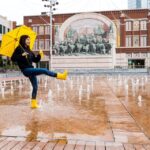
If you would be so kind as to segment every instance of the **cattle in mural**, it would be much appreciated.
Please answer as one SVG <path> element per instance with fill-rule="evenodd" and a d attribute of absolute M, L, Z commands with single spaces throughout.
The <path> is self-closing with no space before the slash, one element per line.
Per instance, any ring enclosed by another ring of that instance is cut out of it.
<path fill-rule="evenodd" d="M 59 56 L 66 55 L 110 55 L 113 45 L 111 42 L 110 38 L 114 33 L 113 28 L 113 24 L 111 23 L 108 25 L 104 23 L 96 21 L 94 25 L 89 23 L 88 26 L 81 26 L 83 23 L 81 23 L 82 21 L 79 23 L 74 25 L 69 26 L 67 30 L 65 32 L 65 40 L 58 43 L 54 45 L 53 50 L 54 55 L 61 55 Z M 85 24 L 85 20 L 86 21 L 85 19 L 84 24 Z M 80 25 L 79 27 L 78 24 Z"/>

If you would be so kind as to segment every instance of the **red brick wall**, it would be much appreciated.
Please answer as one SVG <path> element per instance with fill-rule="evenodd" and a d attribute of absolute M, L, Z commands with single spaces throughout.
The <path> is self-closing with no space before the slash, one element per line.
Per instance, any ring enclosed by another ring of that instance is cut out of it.
<path fill-rule="evenodd" d="M 148 16 L 148 20 L 147 29 L 148 27 L 147 34 L 148 36 L 147 45 L 150 46 L 150 13 Z"/>
<path fill-rule="evenodd" d="M 120 44 L 121 47 L 125 47 L 126 45 L 125 46 L 126 35 L 135 35 L 135 34 L 140 36 L 140 34 L 146 34 L 148 35 L 147 40 L 148 46 L 150 46 L 150 22 L 148 23 L 148 30 L 146 31 L 125 31 L 125 19 L 144 19 L 146 18 L 150 20 L 150 16 L 148 16 L 149 9 L 138 9 L 136 10 L 130 10 L 112 11 L 107 11 L 97 12 L 95 13 L 99 13 L 105 16 L 114 21 L 115 20 L 120 20 L 120 30 L 121 28 L 120 35 L 121 39 L 120 40 L 121 43 Z M 44 20 L 49 23 L 49 16 L 42 16 L 43 19 L 40 18 L 40 16 L 25 16 L 24 19 L 24 24 L 31 27 L 34 24 L 46 24 Z M 53 15 L 54 19 L 53 25 L 54 24 L 60 24 L 64 23 L 67 19 L 76 14 L 77 13 L 72 13 L 70 14 L 61 14 Z M 134 48 L 118 48 L 117 51 L 116 49 L 117 53 L 122 52 L 120 51 L 125 52 L 146 52 L 150 51 L 150 48 L 140 48 L 135 50 Z M 41 37 L 41 35 L 36 38 L 41 39 L 50 38 L 43 35 Z M 120 17 L 123 12 L 125 15 L 125 17 Z M 29 19 L 32 19 L 32 23 L 28 22 Z M 54 36 L 53 34 L 53 38 L 54 40 Z M 54 32 L 54 27 L 53 30 Z"/>

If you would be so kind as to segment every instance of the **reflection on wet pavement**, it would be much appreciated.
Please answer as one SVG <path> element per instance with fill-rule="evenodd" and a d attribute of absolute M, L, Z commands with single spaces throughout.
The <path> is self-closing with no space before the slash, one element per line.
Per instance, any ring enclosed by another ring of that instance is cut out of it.
<path fill-rule="evenodd" d="M 108 77 L 109 82 L 109 86 L 112 90 L 112 91 L 115 95 L 120 101 L 124 106 L 125 110 L 126 108 L 127 110 L 134 120 L 139 128 L 140 128 L 149 139 L 150 137 L 150 130 L 149 126 L 150 122 L 150 99 L 150 91 L 149 93 L 150 86 L 150 77 L 145 75 L 138 75 L 140 76 L 134 75 L 131 76 L 120 76 Z M 135 128 L 133 129 L 138 131 L 138 129 L 134 127 Z"/>
<path fill-rule="evenodd" d="M 28 81 L 14 85 L 12 90 L 9 86 L 6 86 L 5 93 L 0 95 L 0 129 L 1 135 L 10 136 L 21 136 L 26 137 L 27 140 L 35 140 L 39 138 L 47 138 L 54 139 L 67 137 L 65 138 L 70 139 L 77 139 L 81 138 L 95 140 L 113 140 L 112 132 L 107 118 L 107 114 L 105 110 L 105 102 L 99 89 L 102 83 L 97 84 L 96 78 L 93 76 L 88 76 L 85 78 L 82 76 L 76 77 L 72 77 L 67 81 L 60 81 L 55 79 L 43 77 L 39 79 L 40 84 L 39 89 L 38 95 L 39 101 L 42 107 L 38 110 L 33 110 L 29 108 L 31 89 L 32 89 Z"/>
<path fill-rule="evenodd" d="M 49 139 L 53 140 L 62 139 L 62 142 L 67 143 L 67 139 L 76 140 L 99 141 L 133 143 L 149 143 L 150 132 L 148 128 L 149 120 L 149 101 L 150 95 L 148 92 L 149 86 L 149 77 L 145 76 L 101 76 L 87 75 L 71 76 L 66 82 L 43 76 L 39 78 L 39 85 L 38 98 L 41 108 L 36 110 L 30 109 L 30 97 L 32 88 L 28 80 L 21 80 L 17 83 L 6 84 L 2 83 L 0 87 L 5 89 L 0 91 L 0 134 L 3 136 L 24 137 L 28 141 L 34 141 L 43 139 Z"/>

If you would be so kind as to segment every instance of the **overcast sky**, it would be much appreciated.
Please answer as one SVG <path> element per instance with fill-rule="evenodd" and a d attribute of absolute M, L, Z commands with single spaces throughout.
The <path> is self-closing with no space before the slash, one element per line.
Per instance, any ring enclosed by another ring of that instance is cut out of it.
<path fill-rule="evenodd" d="M 56 13 L 79 12 L 84 12 L 102 10 L 112 10 L 127 9 L 127 0 L 58 0 L 59 4 L 57 7 L 57 9 Z M 5 16 L 10 20 L 13 21 L 17 21 L 17 24 L 23 24 L 23 16 L 30 15 L 38 15 L 43 11 L 47 11 L 47 8 L 43 8 L 45 7 L 43 5 L 47 2 L 42 2 L 42 0 L 2 0 L 0 6 L 0 15 Z"/>

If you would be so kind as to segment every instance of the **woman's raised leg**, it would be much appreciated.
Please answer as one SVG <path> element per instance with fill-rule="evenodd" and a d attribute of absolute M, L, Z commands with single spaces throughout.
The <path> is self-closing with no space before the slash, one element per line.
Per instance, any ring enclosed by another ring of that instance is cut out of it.
<path fill-rule="evenodd" d="M 30 76 L 29 79 L 33 88 L 32 93 L 31 106 L 31 108 L 38 108 L 39 106 L 36 98 L 37 96 L 38 84 L 37 77 L 35 76 Z"/>

